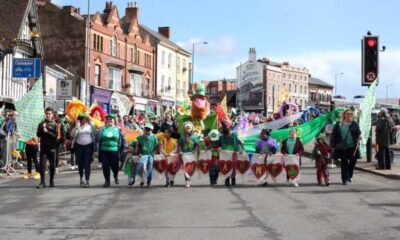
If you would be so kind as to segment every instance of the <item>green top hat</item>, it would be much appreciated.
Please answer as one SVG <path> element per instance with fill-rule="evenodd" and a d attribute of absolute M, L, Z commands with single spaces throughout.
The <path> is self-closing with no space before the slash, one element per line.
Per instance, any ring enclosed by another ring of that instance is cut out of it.
<path fill-rule="evenodd" d="M 199 96 L 208 97 L 205 94 L 205 88 L 203 84 L 201 83 L 194 83 L 194 87 L 195 93 L 193 96 L 194 97 Z"/>

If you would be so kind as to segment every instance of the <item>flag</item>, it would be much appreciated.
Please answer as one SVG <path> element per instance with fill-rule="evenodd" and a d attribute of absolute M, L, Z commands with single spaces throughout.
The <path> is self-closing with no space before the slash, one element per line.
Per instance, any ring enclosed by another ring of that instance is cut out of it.
<path fill-rule="evenodd" d="M 360 144 L 360 151 L 363 156 L 365 156 L 366 152 L 366 144 L 369 137 L 371 126 L 371 113 L 373 108 L 374 108 L 376 100 L 375 95 L 376 83 L 377 85 L 377 80 L 375 80 L 370 86 L 366 95 L 360 107 L 361 111 L 361 116 L 359 122 L 360 129 L 362 138 Z"/>
<path fill-rule="evenodd" d="M 37 128 L 39 124 L 44 118 L 44 105 L 42 77 L 34 84 L 32 89 L 25 95 L 22 98 L 15 102 L 15 106 L 18 113 L 17 124 L 18 128 L 18 132 L 20 136 L 20 141 L 26 141 L 35 136 L 36 136 Z"/>

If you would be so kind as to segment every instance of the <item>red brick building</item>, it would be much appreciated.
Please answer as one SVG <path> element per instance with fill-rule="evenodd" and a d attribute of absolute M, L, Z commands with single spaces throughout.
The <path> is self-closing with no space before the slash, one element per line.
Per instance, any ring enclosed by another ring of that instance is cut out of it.
<path fill-rule="evenodd" d="M 237 86 L 236 79 L 221 79 L 223 80 L 203 81 L 202 82 L 203 86 L 204 85 L 207 97 L 209 98 L 209 102 L 212 104 L 221 102 L 225 95 L 227 96 L 227 105 L 230 106 L 235 107 L 236 105 L 236 100 Z"/>
<path fill-rule="evenodd" d="M 128 4 L 125 10 L 125 15 L 121 19 L 117 7 L 111 3 L 107 1 L 103 13 L 97 12 L 90 16 L 90 71 L 89 80 L 91 86 L 103 88 L 122 93 L 137 102 L 139 110 L 143 110 L 149 99 L 155 98 L 155 47 L 149 40 L 149 36 L 139 29 L 139 9 L 134 4 Z M 61 9 L 50 2 L 45 1 L 46 3 L 39 7 L 39 16 L 43 23 L 42 30 L 46 55 L 51 56 L 44 61 L 48 64 L 57 63 L 78 76 L 75 80 L 75 93 L 77 97 L 82 96 L 82 92 L 79 92 L 81 78 L 86 78 L 87 68 L 85 62 L 87 49 L 85 45 L 87 38 L 86 15 L 81 15 L 79 9 L 71 6 L 65 6 Z"/>

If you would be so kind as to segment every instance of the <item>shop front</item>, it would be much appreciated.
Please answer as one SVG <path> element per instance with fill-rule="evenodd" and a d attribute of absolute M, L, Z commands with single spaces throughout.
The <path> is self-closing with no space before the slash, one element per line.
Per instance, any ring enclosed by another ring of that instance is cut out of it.
<path fill-rule="evenodd" d="M 162 99 L 160 100 L 161 110 L 161 115 L 164 115 L 165 112 L 172 111 L 173 114 L 175 114 L 175 101 L 168 99 Z"/>
<path fill-rule="evenodd" d="M 141 113 L 144 113 L 146 109 L 146 106 L 149 102 L 149 100 L 145 98 L 138 97 L 134 97 L 135 104 L 134 107 L 135 114 L 137 115 Z"/>
<path fill-rule="evenodd" d="M 103 108 L 107 113 L 110 113 L 111 109 L 111 97 L 113 93 L 113 91 L 101 88 L 91 86 L 91 95 L 90 102 L 91 104 L 96 101 L 97 101 L 97 104 Z"/>

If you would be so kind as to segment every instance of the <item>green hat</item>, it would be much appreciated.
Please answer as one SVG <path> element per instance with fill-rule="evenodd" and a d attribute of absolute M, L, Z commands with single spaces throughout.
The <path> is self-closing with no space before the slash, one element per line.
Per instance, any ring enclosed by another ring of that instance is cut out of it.
<path fill-rule="evenodd" d="M 154 128 L 152 124 L 150 123 L 146 123 L 145 125 L 145 129 L 146 128 L 153 130 Z"/>
<path fill-rule="evenodd" d="M 108 118 L 116 119 L 116 118 L 115 114 L 111 113 L 110 113 L 105 117 Z"/>
<path fill-rule="evenodd" d="M 205 94 L 205 88 L 203 84 L 201 83 L 194 83 L 194 87 L 195 93 L 193 96 L 193 97 L 198 96 L 208 97 Z"/>
<path fill-rule="evenodd" d="M 87 119 L 88 118 L 88 114 L 86 113 L 80 113 L 77 118 L 79 120 Z"/>
<path fill-rule="evenodd" d="M 137 145 L 137 141 L 135 140 L 134 140 L 129 144 L 132 146 L 136 146 Z"/>

